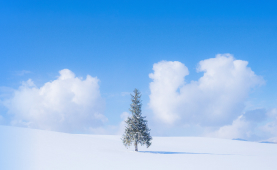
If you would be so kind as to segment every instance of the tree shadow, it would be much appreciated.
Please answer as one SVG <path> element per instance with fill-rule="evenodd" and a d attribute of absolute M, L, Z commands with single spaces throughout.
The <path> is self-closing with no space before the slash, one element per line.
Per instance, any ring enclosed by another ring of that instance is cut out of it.
<path fill-rule="evenodd" d="M 138 152 L 143 153 L 158 154 L 199 154 L 214 155 L 232 155 L 230 154 L 220 154 L 206 153 L 200 153 L 186 152 L 177 152 L 163 151 L 140 151 Z"/>

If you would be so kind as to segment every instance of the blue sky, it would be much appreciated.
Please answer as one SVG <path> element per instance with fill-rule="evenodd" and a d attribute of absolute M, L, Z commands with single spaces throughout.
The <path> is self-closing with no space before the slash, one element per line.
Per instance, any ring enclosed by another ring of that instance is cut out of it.
<path fill-rule="evenodd" d="M 263 77 L 265 84 L 251 90 L 248 100 L 255 104 L 251 109 L 262 108 L 275 109 L 277 100 L 276 96 L 277 76 L 276 58 L 277 54 L 277 14 L 275 1 L 141 1 L 19 1 L 0 1 L 0 72 L 1 100 L 4 101 L 12 95 L 11 89 L 18 89 L 22 82 L 31 79 L 39 87 L 56 79 L 59 75 L 59 71 L 63 69 L 69 69 L 78 77 L 85 77 L 90 75 L 99 79 L 100 93 L 106 104 L 104 114 L 108 120 L 108 125 L 118 125 L 121 120 L 120 115 L 128 109 L 130 102 L 130 95 L 123 95 L 137 88 L 141 90 L 145 113 L 149 118 L 154 116 L 148 107 L 150 91 L 149 84 L 152 80 L 147 76 L 152 73 L 153 64 L 163 60 L 170 61 L 178 61 L 186 65 L 190 73 L 185 79 L 188 83 L 192 80 L 196 81 L 204 74 L 196 71 L 199 61 L 213 58 L 218 54 L 231 53 L 235 59 L 249 61 L 248 65 L 255 74 Z M 1 106 L 1 115 L 5 118 L 9 118 L 7 107 Z"/>

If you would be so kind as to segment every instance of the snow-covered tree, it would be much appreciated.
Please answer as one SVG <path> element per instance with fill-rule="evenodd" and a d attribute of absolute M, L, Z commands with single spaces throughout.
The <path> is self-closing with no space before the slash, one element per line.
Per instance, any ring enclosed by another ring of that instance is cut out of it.
<path fill-rule="evenodd" d="M 147 120 L 141 114 L 141 106 L 142 106 L 140 98 L 141 96 L 139 90 L 135 89 L 134 91 L 134 95 L 131 94 L 131 100 L 132 102 L 130 106 L 130 110 L 132 114 L 130 118 L 129 116 L 126 121 L 127 126 L 125 127 L 125 131 L 122 138 L 123 143 L 127 148 L 134 143 L 135 149 L 135 151 L 138 151 L 138 144 L 145 145 L 146 143 L 147 149 L 151 144 L 152 137 L 150 135 L 150 130 L 147 125 Z"/>

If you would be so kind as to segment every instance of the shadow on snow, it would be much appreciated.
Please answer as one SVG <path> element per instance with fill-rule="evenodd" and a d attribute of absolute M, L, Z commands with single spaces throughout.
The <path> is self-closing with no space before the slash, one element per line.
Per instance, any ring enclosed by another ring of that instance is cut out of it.
<path fill-rule="evenodd" d="M 160 154 L 200 154 L 215 155 L 232 155 L 230 154 L 219 154 L 205 153 L 200 153 L 186 152 L 176 152 L 162 151 L 138 151 L 141 153 L 145 153 Z"/>

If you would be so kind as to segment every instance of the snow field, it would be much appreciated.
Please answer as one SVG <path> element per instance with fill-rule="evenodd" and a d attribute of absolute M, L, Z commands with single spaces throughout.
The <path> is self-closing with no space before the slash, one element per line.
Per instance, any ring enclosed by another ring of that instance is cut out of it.
<path fill-rule="evenodd" d="M 0 126 L 1 144 L 0 148 L 1 150 L 0 159 L 1 167 L 6 170 L 15 169 L 38 170 L 87 170 L 118 169 L 122 170 L 127 169 L 176 169 L 201 170 L 205 169 L 244 170 L 249 169 L 253 170 L 258 169 L 274 170 L 277 169 L 277 144 L 260 143 L 221 139 L 197 137 L 153 137 L 153 144 L 148 148 L 138 146 L 139 152 L 134 152 L 134 147 L 126 149 L 119 138 L 122 136 L 104 135 L 70 134 L 22 128 Z"/>

